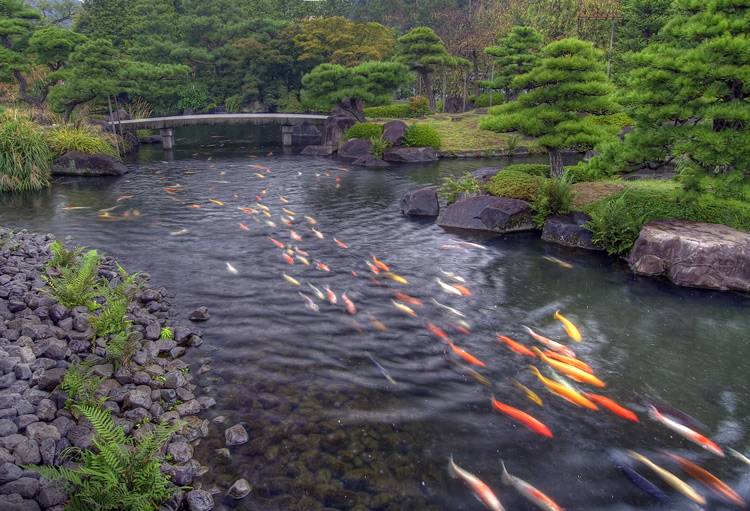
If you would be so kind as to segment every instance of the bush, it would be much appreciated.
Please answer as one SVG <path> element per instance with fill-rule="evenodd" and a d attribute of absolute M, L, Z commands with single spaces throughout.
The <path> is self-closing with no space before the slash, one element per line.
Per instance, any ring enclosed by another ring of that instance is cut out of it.
<path fill-rule="evenodd" d="M 645 221 L 645 216 L 638 216 L 634 210 L 628 204 L 626 195 L 622 195 L 611 200 L 608 200 L 599 207 L 591 211 L 591 220 L 586 226 L 593 232 L 593 242 L 600 247 L 605 248 L 610 255 L 615 255 L 627 253 L 635 242 Z"/>
<path fill-rule="evenodd" d="M 104 135 L 91 129 L 79 128 L 69 125 L 55 128 L 46 133 L 46 139 L 55 156 L 61 156 L 69 151 L 76 151 L 87 154 L 103 154 L 115 157 L 119 157 L 119 152 Z"/>
<path fill-rule="evenodd" d="M 525 200 L 532 203 L 536 198 L 545 180 L 544 178 L 527 174 L 527 173 L 504 169 L 492 178 L 487 186 L 487 191 L 491 194 L 497 196 Z"/>
<path fill-rule="evenodd" d="M 69 249 L 62 243 L 56 240 L 50 244 L 51 258 L 47 265 L 48 268 L 54 268 L 58 270 L 75 265 L 78 261 L 82 253 L 82 248 Z"/>
<path fill-rule="evenodd" d="M 346 132 L 345 139 L 360 138 L 364 139 L 379 138 L 383 132 L 383 126 L 379 124 L 362 122 L 354 125 Z"/>
<path fill-rule="evenodd" d="M 544 181 L 536 198 L 533 204 L 534 213 L 534 221 L 541 228 L 549 216 L 568 213 L 571 211 L 574 195 L 571 181 L 565 177 L 557 179 L 548 179 Z"/>
<path fill-rule="evenodd" d="M 412 117 L 419 117 L 424 116 L 430 113 L 429 101 L 427 97 L 421 96 L 414 96 L 409 99 L 409 104 L 410 112 Z"/>
<path fill-rule="evenodd" d="M 375 118 L 408 118 L 412 116 L 410 105 L 406 103 L 393 103 L 389 105 L 370 107 L 364 108 L 364 113 L 366 117 Z"/>
<path fill-rule="evenodd" d="M 243 95 L 234 95 L 225 99 L 224 104 L 226 111 L 230 113 L 240 113 L 243 102 Z"/>
<path fill-rule="evenodd" d="M 205 85 L 195 84 L 190 84 L 177 88 L 177 94 L 178 98 L 177 106 L 180 110 L 191 109 L 197 111 L 207 110 L 211 103 L 209 92 Z"/>
<path fill-rule="evenodd" d="M 0 115 L 0 191 L 18 191 L 39 190 L 49 185 L 49 170 L 52 159 L 52 153 L 40 127 L 27 118 L 16 112 L 11 110 Z"/>
<path fill-rule="evenodd" d="M 446 200 L 449 204 L 455 202 L 460 194 L 473 195 L 478 195 L 481 191 L 481 186 L 477 179 L 470 173 L 466 172 L 464 175 L 456 179 L 452 177 L 449 177 L 444 180 L 439 190 L 439 195 Z"/>
<path fill-rule="evenodd" d="M 431 147 L 435 149 L 439 149 L 441 145 L 441 139 L 437 130 L 429 125 L 419 124 L 414 124 L 408 127 L 403 144 L 409 147 Z"/>
<path fill-rule="evenodd" d="M 492 106 L 501 104 L 505 102 L 505 95 L 501 92 L 496 92 L 492 93 L 484 93 L 478 96 L 473 96 L 469 99 L 477 107 L 490 107 L 490 98 L 492 98 Z"/>
<path fill-rule="evenodd" d="M 550 168 L 549 164 L 543 163 L 544 164 L 528 163 L 524 163 L 520 164 L 512 164 L 505 167 L 502 171 L 511 171 L 522 172 L 527 174 L 532 175 L 543 177 L 549 177 L 550 172 Z"/>
<path fill-rule="evenodd" d="M 372 137 L 370 138 L 372 145 L 372 149 L 373 155 L 379 158 L 383 157 L 384 152 L 389 146 L 388 141 L 384 140 L 382 136 L 378 136 L 376 137 Z"/>

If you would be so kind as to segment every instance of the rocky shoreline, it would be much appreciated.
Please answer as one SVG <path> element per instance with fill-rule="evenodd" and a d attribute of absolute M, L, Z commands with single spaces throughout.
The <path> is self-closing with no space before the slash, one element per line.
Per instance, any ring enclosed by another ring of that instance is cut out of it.
<path fill-rule="evenodd" d="M 202 345 L 201 335 L 194 328 L 178 324 L 166 290 L 149 287 L 149 276 L 141 273 L 137 278 L 139 290 L 128 305 L 127 318 L 131 323 L 129 340 L 135 348 L 129 363 L 115 367 L 105 357 L 104 340 L 97 337 L 90 321 L 92 315 L 86 307 L 67 309 L 50 296 L 43 278 L 50 255 L 51 236 L 0 229 L 0 414 L 0 509 L 7 511 L 63 510 L 69 497 L 60 485 L 41 478 L 37 472 L 23 468 L 29 465 L 71 465 L 63 453 L 68 447 L 91 448 L 94 430 L 85 418 L 77 418 L 66 406 L 67 395 L 59 387 L 68 368 L 76 364 L 84 364 L 102 381 L 96 390 L 97 397 L 105 398 L 102 408 L 110 411 L 115 421 L 127 434 L 136 437 L 154 428 L 156 423 L 180 423 L 180 428 L 163 448 L 169 462 L 162 465 L 162 470 L 179 487 L 188 486 L 207 469 L 193 457 L 193 446 L 208 434 L 209 422 L 198 415 L 215 404 L 212 398 L 198 395 L 187 365 L 181 358 L 187 350 Z M 213 496 L 204 490 L 178 491 L 161 509 L 167 510 L 188 509 L 192 511 L 207 511 L 213 507 Z M 120 277 L 115 259 L 102 257 L 97 275 L 110 285 L 116 286 Z M 173 338 L 160 338 L 164 327 L 170 327 Z"/>

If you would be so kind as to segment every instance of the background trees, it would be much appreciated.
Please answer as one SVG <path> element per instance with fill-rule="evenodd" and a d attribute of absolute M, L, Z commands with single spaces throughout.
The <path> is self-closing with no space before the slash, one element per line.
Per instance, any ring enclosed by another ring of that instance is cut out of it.
<path fill-rule="evenodd" d="M 412 29 L 398 39 L 397 60 L 405 64 L 419 75 L 431 109 L 435 110 L 435 95 L 432 80 L 433 73 L 441 66 L 449 66 L 455 62 L 447 51 L 443 42 L 431 28 L 422 26 Z"/>
<path fill-rule="evenodd" d="M 511 88 L 511 82 L 517 76 L 529 72 L 537 62 L 543 41 L 541 34 L 533 28 L 517 26 L 513 28 L 509 34 L 497 40 L 497 45 L 485 48 L 485 52 L 494 58 L 493 79 L 482 82 L 485 87 L 505 92 L 508 98 L 514 99 L 519 91 Z"/>

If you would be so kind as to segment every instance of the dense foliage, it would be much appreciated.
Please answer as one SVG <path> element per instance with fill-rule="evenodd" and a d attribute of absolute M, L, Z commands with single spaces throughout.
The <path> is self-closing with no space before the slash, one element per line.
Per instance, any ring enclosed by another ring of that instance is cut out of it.
<path fill-rule="evenodd" d="M 69 151 L 77 151 L 86 154 L 103 154 L 115 157 L 119 156 L 117 148 L 106 138 L 104 134 L 98 132 L 92 128 L 80 127 L 69 125 L 61 125 L 47 131 L 45 135 L 48 143 L 51 149 L 56 156 L 60 156 Z"/>
<path fill-rule="evenodd" d="M 49 170 L 52 157 L 52 153 L 45 139 L 45 135 L 42 129 L 26 117 L 14 111 L 0 113 L 0 191 L 15 191 L 38 190 L 46 186 L 49 182 Z"/>
<path fill-rule="evenodd" d="M 435 149 L 440 149 L 442 143 L 440 135 L 436 129 L 428 125 L 418 124 L 409 125 L 404 138 L 404 145 L 411 147 L 431 147 Z"/>
<path fill-rule="evenodd" d="M 445 178 L 439 189 L 439 195 L 450 204 L 456 201 L 460 195 L 467 196 L 478 195 L 482 190 L 481 183 L 470 173 L 468 172 L 457 178 L 450 177 Z"/>
<path fill-rule="evenodd" d="M 492 79 L 482 82 L 482 85 L 488 88 L 503 91 L 508 98 L 516 98 L 520 90 L 511 87 L 512 82 L 515 77 L 529 72 L 536 64 L 538 60 L 543 41 L 542 35 L 532 27 L 525 27 L 517 26 L 512 29 L 510 33 L 503 37 L 499 38 L 495 45 L 485 48 L 485 52 L 494 58 L 494 64 Z"/>
<path fill-rule="evenodd" d="M 537 197 L 544 182 L 544 178 L 517 171 L 504 169 L 493 177 L 487 185 L 487 191 L 491 194 L 497 196 L 525 200 L 532 203 Z"/>
<path fill-rule="evenodd" d="M 374 137 L 379 138 L 383 132 L 383 125 L 372 123 L 357 123 L 349 129 L 345 135 L 345 139 L 360 138 L 369 139 Z"/>
<path fill-rule="evenodd" d="M 456 61 L 448 52 L 442 40 L 431 28 L 423 26 L 412 29 L 398 39 L 397 59 L 407 65 L 421 77 L 422 85 L 428 98 L 431 109 L 435 110 L 435 97 L 432 82 L 432 76 L 440 66 L 447 66 L 454 65 Z"/>

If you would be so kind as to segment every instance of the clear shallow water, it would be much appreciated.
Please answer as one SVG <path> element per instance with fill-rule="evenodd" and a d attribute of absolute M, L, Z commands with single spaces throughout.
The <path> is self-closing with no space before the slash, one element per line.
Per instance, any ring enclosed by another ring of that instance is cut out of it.
<path fill-rule="evenodd" d="M 197 380 L 218 403 L 206 417 L 226 416 L 225 424 L 214 424 L 196 452 L 210 470 L 202 479 L 203 486 L 225 488 L 242 476 L 255 486 L 250 496 L 240 502 L 222 502 L 217 509 L 270 510 L 320 509 L 483 510 L 465 486 L 447 476 L 448 456 L 492 486 L 508 510 L 534 509 L 513 490 L 501 485 L 501 457 L 512 473 L 534 484 L 568 510 L 692 509 L 689 502 L 673 493 L 669 505 L 655 505 L 623 477 L 609 456 L 611 448 L 634 448 L 681 475 L 657 453 L 662 447 L 692 457 L 750 497 L 750 468 L 731 458 L 719 459 L 673 436 L 640 412 L 642 424 L 630 424 L 605 411 L 594 413 L 575 408 L 546 391 L 527 370 L 528 361 L 495 341 L 495 331 L 531 345 L 520 325 L 526 324 L 557 340 L 568 341 L 552 314 L 559 308 L 580 327 L 585 341 L 573 348 L 609 385 L 603 393 L 626 405 L 646 397 L 666 402 L 701 420 L 712 439 L 747 454 L 750 449 L 750 384 L 748 380 L 750 301 L 741 296 L 680 289 L 660 281 L 634 278 L 623 264 L 601 255 L 563 249 L 524 234 L 483 241 L 446 232 L 430 222 L 402 218 L 397 200 L 407 189 L 495 162 L 454 161 L 382 171 L 360 169 L 332 159 L 297 157 L 249 136 L 236 144 L 237 132 L 185 130 L 173 161 L 165 162 L 159 148 L 142 150 L 131 174 L 122 179 L 60 179 L 51 189 L 37 194 L 0 197 L 0 221 L 5 225 L 51 233 L 111 253 L 129 268 L 151 272 L 155 285 L 168 287 L 185 314 L 194 307 L 207 304 L 213 317 L 203 326 L 207 343 L 187 355 L 195 370 L 210 356 L 212 369 Z M 428 320 L 444 328 L 455 342 L 488 364 L 480 373 L 492 382 L 484 387 L 424 326 Z M 551 428 L 556 438 L 544 439 L 490 408 L 491 394 L 532 414 Z M 299 291 L 312 295 L 306 284 L 348 293 L 359 309 L 352 319 L 341 306 L 321 302 L 319 314 L 306 309 Z M 331 267 L 330 274 L 300 263 L 288 266 L 267 236 L 299 246 Z M 469 298 L 446 295 L 435 282 L 441 269 L 462 275 L 473 294 Z M 224 446 L 223 429 L 238 422 L 246 426 L 251 442 L 231 449 L 231 460 L 214 452 Z M 373 277 L 363 261 L 373 253 L 410 281 L 408 286 Z M 424 300 L 415 320 L 396 310 L 390 301 L 397 290 Z M 272 228 L 237 208 L 253 206 L 262 190 L 278 228 Z M 469 336 L 456 331 L 456 317 L 430 303 L 432 298 L 463 311 L 472 328 Z M 282 206 L 297 213 L 294 228 L 304 239 L 294 243 L 280 217 Z M 513 377 L 535 390 L 545 402 L 540 409 L 510 383 Z M 326 239 L 315 238 L 302 215 L 313 215 Z M 564 269 L 542 258 L 546 254 L 572 262 L 574 269 Z M 454 248 L 460 240 L 481 242 L 488 250 Z M 367 355 L 375 356 L 397 383 L 386 380 Z M 282 271 L 304 283 L 299 289 L 283 280 Z M 332 236 L 349 243 L 349 249 L 338 248 Z M 732 509 L 712 500 L 709 509 Z M 226 261 L 238 269 L 239 275 L 227 273 Z M 97 210 L 116 207 L 106 219 Z M 91 208 L 65 211 L 67 205 Z M 373 318 L 388 328 L 380 332 Z M 178 187 L 172 195 L 163 188 Z"/>

